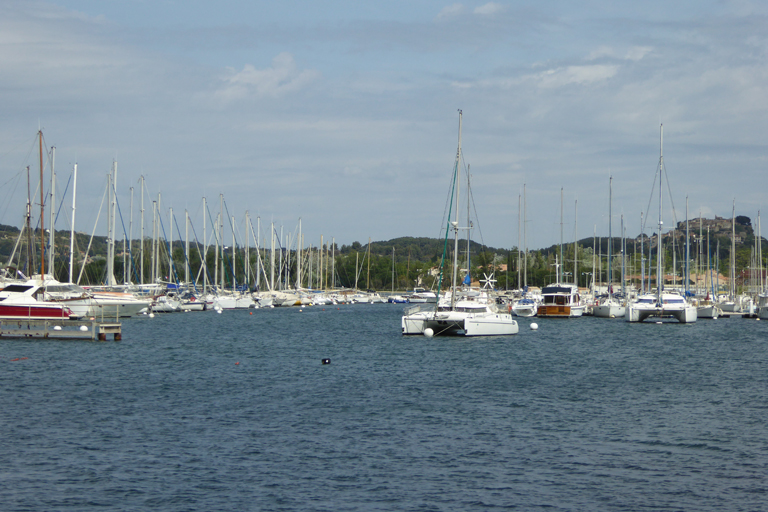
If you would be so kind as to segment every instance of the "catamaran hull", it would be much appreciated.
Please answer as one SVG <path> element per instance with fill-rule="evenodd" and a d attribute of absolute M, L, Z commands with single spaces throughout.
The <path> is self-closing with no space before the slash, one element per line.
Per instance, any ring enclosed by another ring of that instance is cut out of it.
<path fill-rule="evenodd" d="M 695 307 L 689 307 L 674 309 L 655 307 L 642 307 L 628 306 L 625 319 L 629 322 L 642 322 L 648 319 L 655 319 L 674 318 L 680 323 L 691 323 L 696 322 L 698 315 Z"/>

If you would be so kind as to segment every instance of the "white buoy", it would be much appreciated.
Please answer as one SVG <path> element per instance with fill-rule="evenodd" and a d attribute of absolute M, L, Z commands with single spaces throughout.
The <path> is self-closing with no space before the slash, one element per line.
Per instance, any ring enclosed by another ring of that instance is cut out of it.
<path fill-rule="evenodd" d="M 427 337 L 430 338 L 434 336 L 434 332 L 433 329 L 429 328 L 428 328 L 426 329 L 425 329 L 423 334 Z"/>
<path fill-rule="evenodd" d="M 62 330 L 62 327 L 57 325 L 52 328 L 56 331 L 58 331 Z"/>
<path fill-rule="evenodd" d="M 538 330 L 538 324 L 534 322 L 530 324 L 530 329 L 533 330 Z"/>
<path fill-rule="evenodd" d="M 154 318 L 155 314 L 154 316 L 154 313 L 149 313 L 149 318 Z"/>
<path fill-rule="evenodd" d="M 87 330 L 88 332 L 88 327 L 84 325 L 80 326 L 80 331 L 86 332 Z"/>
<path fill-rule="evenodd" d="M 218 309 L 216 310 L 218 314 L 222 314 L 222 309 Z"/>

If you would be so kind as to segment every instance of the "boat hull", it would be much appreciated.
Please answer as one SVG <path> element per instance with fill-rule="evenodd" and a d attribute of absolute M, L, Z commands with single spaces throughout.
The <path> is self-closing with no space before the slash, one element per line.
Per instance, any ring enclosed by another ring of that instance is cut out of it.
<path fill-rule="evenodd" d="M 626 313 L 626 307 L 618 305 L 599 305 L 593 307 L 592 312 L 593 316 L 597 317 L 606 318 L 621 318 L 625 317 Z"/>
<path fill-rule="evenodd" d="M 67 320 L 75 316 L 70 309 L 64 306 L 56 304 L 22 305 L 23 304 L 0 304 L 0 319 L 20 319 L 55 320 Z"/>
<path fill-rule="evenodd" d="M 678 323 L 695 323 L 698 317 L 696 308 L 692 306 L 681 308 L 666 308 L 653 306 L 649 307 L 643 306 L 638 307 L 632 305 L 627 308 L 626 317 L 627 322 L 642 322 L 648 319 L 662 320 L 666 318 L 670 319 L 674 318 Z"/>
<path fill-rule="evenodd" d="M 564 318 L 570 318 L 581 317 L 584 312 L 584 306 L 550 305 L 539 305 L 537 313 L 537 317 Z"/>

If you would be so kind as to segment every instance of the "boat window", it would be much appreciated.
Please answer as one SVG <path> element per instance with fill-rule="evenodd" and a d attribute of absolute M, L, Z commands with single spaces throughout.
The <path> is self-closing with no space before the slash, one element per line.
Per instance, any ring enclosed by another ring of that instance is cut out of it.
<path fill-rule="evenodd" d="M 2 291 L 7 292 L 24 292 L 33 288 L 33 286 L 25 285 L 20 285 L 12 284 L 2 289 Z"/>

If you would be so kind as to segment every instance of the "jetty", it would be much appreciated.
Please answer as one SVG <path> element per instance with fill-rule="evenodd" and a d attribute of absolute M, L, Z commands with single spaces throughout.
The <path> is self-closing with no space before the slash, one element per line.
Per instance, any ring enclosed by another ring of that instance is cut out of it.
<path fill-rule="evenodd" d="M 107 335 L 112 334 L 114 342 L 122 339 L 121 323 L 114 322 L 110 323 L 100 322 L 93 320 L 59 320 L 12 319 L 1 319 L 0 324 L 0 337 L 13 338 L 73 339 L 79 339 L 107 341 Z"/>

